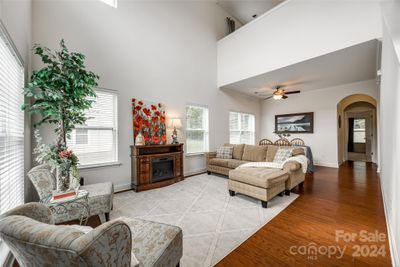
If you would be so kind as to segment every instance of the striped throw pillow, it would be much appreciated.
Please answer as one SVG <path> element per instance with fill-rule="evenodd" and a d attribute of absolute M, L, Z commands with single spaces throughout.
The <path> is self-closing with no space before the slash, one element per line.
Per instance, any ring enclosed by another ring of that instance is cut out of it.
<path fill-rule="evenodd" d="M 280 147 L 276 153 L 274 158 L 273 162 L 278 163 L 282 163 L 287 159 L 292 156 L 292 148 L 282 148 Z"/>
<path fill-rule="evenodd" d="M 218 158 L 225 159 L 232 159 L 233 151 L 233 147 L 225 146 L 223 146 L 217 149 L 217 153 L 216 157 Z"/>

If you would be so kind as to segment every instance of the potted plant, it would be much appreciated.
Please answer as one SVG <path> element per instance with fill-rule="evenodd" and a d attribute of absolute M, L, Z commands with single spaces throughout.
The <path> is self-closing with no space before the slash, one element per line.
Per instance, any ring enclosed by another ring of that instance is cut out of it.
<path fill-rule="evenodd" d="M 85 57 L 83 54 L 69 51 L 66 46 L 64 40 L 60 40 L 60 51 L 54 52 L 47 48 L 37 44 L 33 48 L 34 54 L 40 57 L 45 66 L 39 70 L 33 71 L 30 82 L 23 92 L 24 96 L 31 100 L 27 104 L 23 105 L 22 110 L 29 110 L 29 114 L 38 114 L 40 115 L 33 127 L 37 127 L 45 123 L 55 125 L 56 140 L 54 144 L 46 145 L 38 141 L 37 147 L 34 152 L 38 154 L 37 159 L 39 163 L 49 163 L 53 169 L 57 167 L 57 189 L 65 189 L 70 174 L 79 179 L 77 172 L 77 168 L 78 160 L 72 151 L 68 150 L 66 141 L 75 126 L 84 124 L 87 119 L 84 112 L 91 107 L 96 95 L 93 89 L 98 85 L 99 76 L 90 71 L 86 70 L 84 63 Z M 34 133 L 38 139 L 38 133 Z"/>

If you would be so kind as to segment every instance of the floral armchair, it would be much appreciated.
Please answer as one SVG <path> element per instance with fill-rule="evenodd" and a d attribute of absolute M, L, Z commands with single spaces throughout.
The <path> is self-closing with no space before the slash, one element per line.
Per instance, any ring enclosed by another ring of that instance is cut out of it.
<path fill-rule="evenodd" d="M 93 184 L 85 186 L 81 186 L 80 189 L 89 191 L 89 199 L 88 199 L 90 210 L 90 215 L 105 214 L 106 221 L 109 221 L 109 214 L 113 207 L 113 194 L 114 192 L 113 183 L 109 182 L 104 183 Z M 41 200 L 45 199 L 52 195 L 52 191 L 56 189 L 56 180 L 49 165 L 44 164 L 35 167 L 28 172 L 28 176 L 35 188 Z M 73 202 L 65 207 L 55 206 L 56 211 L 53 216 L 54 216 L 55 223 L 60 223 L 80 219 L 83 211 L 79 210 Z"/>
<path fill-rule="evenodd" d="M 67 266 L 156 266 L 174 267 L 178 265 L 182 254 L 182 231 L 179 227 L 143 220 L 122 218 L 108 222 L 86 232 L 77 227 L 62 225 L 52 225 L 53 219 L 49 208 L 40 203 L 29 203 L 18 207 L 0 216 L 0 237 L 8 246 L 21 267 L 58 266 L 62 267 Z"/>

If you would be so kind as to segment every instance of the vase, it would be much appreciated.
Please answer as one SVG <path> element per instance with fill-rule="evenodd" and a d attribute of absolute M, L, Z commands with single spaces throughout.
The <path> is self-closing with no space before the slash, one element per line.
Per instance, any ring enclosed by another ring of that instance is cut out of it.
<path fill-rule="evenodd" d="M 139 132 L 137 136 L 136 135 L 135 144 L 136 146 L 140 146 L 145 145 L 145 140 L 143 135 Z"/>
<path fill-rule="evenodd" d="M 70 173 L 69 169 L 65 169 L 60 167 L 57 167 L 56 172 L 56 180 L 57 191 L 66 191 L 69 189 L 70 185 Z"/>

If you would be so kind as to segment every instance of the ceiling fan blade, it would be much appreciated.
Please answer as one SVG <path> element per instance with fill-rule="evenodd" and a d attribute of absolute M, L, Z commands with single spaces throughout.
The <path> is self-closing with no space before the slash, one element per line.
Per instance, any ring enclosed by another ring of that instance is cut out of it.
<path fill-rule="evenodd" d="M 284 94 L 294 94 L 301 93 L 301 91 L 299 90 L 295 91 L 284 92 L 286 93 Z"/>
<path fill-rule="evenodd" d="M 269 96 L 269 97 L 263 99 L 266 100 L 271 99 L 273 96 Z"/>

